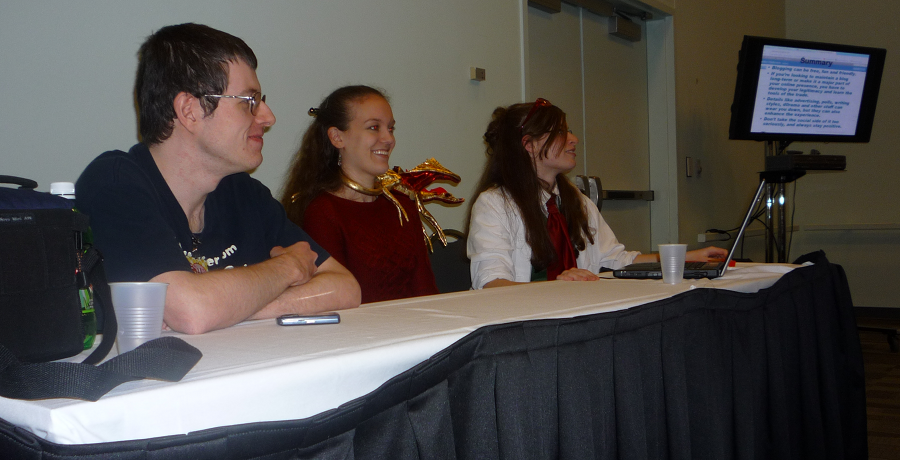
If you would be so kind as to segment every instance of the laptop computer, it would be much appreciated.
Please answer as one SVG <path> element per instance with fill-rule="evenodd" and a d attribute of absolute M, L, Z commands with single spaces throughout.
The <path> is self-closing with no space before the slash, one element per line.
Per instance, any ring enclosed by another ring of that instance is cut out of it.
<path fill-rule="evenodd" d="M 714 278 L 724 275 L 731 261 L 755 210 L 758 201 L 765 187 L 766 181 L 761 179 L 760 185 L 741 226 L 725 261 L 709 262 L 685 262 L 683 278 L 687 279 Z M 662 270 L 659 262 L 644 263 L 631 264 L 619 269 L 613 270 L 613 276 L 617 278 L 632 279 L 662 279 Z"/>

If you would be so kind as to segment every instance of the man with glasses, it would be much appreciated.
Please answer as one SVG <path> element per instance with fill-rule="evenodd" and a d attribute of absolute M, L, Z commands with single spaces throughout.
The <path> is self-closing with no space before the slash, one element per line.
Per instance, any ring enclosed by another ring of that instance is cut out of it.
<path fill-rule="evenodd" d="M 353 275 L 289 220 L 268 189 L 245 172 L 260 166 L 264 132 L 276 122 L 256 75 L 257 60 L 252 50 L 239 38 L 203 25 L 184 24 L 166 27 L 151 35 L 140 48 L 135 88 L 141 141 L 127 152 L 113 151 L 103 153 L 86 168 L 76 184 L 77 208 L 90 216 L 95 244 L 103 254 L 109 281 L 151 281 L 168 283 L 164 321 L 172 329 L 188 333 L 200 333 L 233 325 L 243 320 L 270 318 L 289 313 L 310 313 L 356 307 L 360 301 L 360 289 Z"/>

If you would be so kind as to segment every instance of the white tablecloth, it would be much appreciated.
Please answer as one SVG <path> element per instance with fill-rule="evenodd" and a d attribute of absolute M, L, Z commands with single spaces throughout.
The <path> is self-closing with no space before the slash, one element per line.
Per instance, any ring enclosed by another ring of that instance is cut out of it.
<path fill-rule="evenodd" d="M 719 288 L 751 293 L 772 285 L 779 277 L 796 266 L 775 264 L 741 264 L 717 280 L 686 280 L 680 285 L 665 285 L 662 281 L 603 279 L 596 282 L 550 282 L 432 296 L 363 305 L 359 309 L 342 311 L 340 325 L 280 327 L 272 320 L 248 321 L 227 329 L 196 336 L 168 333 L 182 338 L 202 351 L 203 357 L 181 382 L 138 381 L 122 384 L 96 402 L 63 399 L 24 401 L 0 398 L 0 417 L 54 443 L 67 444 L 97 443 L 180 434 L 215 427 L 254 422 L 300 419 L 312 416 L 369 393 L 394 376 L 418 364 L 481 326 L 531 319 L 561 318 L 619 310 L 658 300 L 695 288 Z"/>

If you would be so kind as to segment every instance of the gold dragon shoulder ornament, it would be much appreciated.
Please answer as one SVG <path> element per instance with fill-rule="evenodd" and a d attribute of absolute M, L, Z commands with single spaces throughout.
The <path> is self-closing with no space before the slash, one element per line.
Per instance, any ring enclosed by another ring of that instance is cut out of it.
<path fill-rule="evenodd" d="M 441 186 L 429 190 L 425 189 L 437 181 L 446 181 L 454 183 L 459 183 L 461 179 L 458 175 L 442 166 L 436 159 L 430 158 L 411 170 L 405 171 L 397 166 L 376 178 L 383 195 L 396 206 L 401 223 L 409 220 L 403 207 L 389 191 L 394 190 L 404 193 L 414 202 L 421 217 L 433 228 L 443 245 L 447 245 L 446 237 L 441 227 L 431 213 L 424 207 L 424 203 L 431 201 L 439 201 L 450 204 L 462 203 L 465 199 L 455 197 Z M 421 222 L 423 234 L 430 250 L 434 250 L 424 222 Z"/>

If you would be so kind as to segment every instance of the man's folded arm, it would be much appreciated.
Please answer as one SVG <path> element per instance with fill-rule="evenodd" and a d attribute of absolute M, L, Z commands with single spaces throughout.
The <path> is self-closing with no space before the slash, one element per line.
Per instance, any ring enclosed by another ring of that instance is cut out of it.
<path fill-rule="evenodd" d="M 164 321 L 173 330 L 190 334 L 198 334 L 227 327 L 248 319 L 266 319 L 289 313 L 308 313 L 353 308 L 360 304 L 360 292 L 358 284 L 349 271 L 330 257 L 311 272 L 304 273 L 291 258 L 281 255 L 255 265 L 224 270 L 218 270 L 200 274 L 184 271 L 171 271 L 156 276 L 151 281 L 168 283 Z"/>
<path fill-rule="evenodd" d="M 249 319 L 265 319 L 291 313 L 308 314 L 359 307 L 361 300 L 361 291 L 358 283 L 352 273 L 331 256 L 320 265 L 312 279 L 307 283 L 290 287 L 261 310 L 252 315 Z"/>

